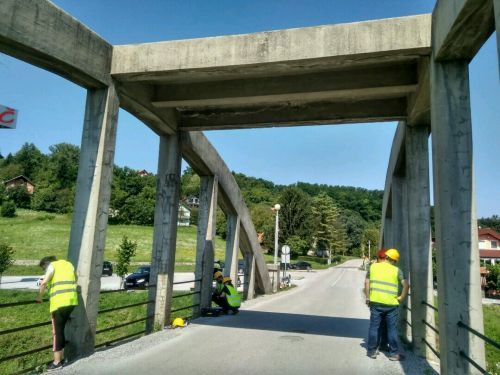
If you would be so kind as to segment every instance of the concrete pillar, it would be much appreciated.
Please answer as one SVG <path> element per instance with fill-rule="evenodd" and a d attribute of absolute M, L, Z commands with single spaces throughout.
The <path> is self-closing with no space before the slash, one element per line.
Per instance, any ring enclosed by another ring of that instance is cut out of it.
<path fill-rule="evenodd" d="M 384 219 L 383 238 L 383 242 L 382 247 L 386 249 L 393 247 L 394 240 L 393 239 L 392 221 L 392 217 L 387 217 Z M 370 255 L 373 257 L 374 253 Z"/>
<path fill-rule="evenodd" d="M 240 242 L 240 218 L 236 215 L 227 215 L 227 229 L 226 244 L 225 261 L 224 276 L 230 276 L 235 286 L 237 281 L 238 275 L 238 261 Z"/>
<path fill-rule="evenodd" d="M 213 279 L 215 237 L 216 225 L 218 182 L 217 177 L 211 176 L 202 176 L 200 183 L 200 195 L 197 240 L 196 268 L 195 271 L 196 279 L 202 281 L 196 282 L 195 290 L 201 292 L 195 296 L 195 302 L 201 305 L 194 309 L 194 314 L 198 315 L 201 308 L 207 308 L 211 306 L 212 285 Z"/>
<path fill-rule="evenodd" d="M 435 360 L 434 355 L 430 349 L 424 344 L 423 339 L 435 346 L 436 342 L 435 332 L 423 323 L 423 319 L 435 327 L 434 311 L 421 302 L 425 301 L 430 304 L 434 305 L 431 244 L 429 239 L 431 235 L 430 207 L 429 165 L 428 142 L 429 130 L 427 126 L 407 127 L 405 144 L 406 156 L 406 167 L 408 203 L 408 227 L 411 283 L 414 287 L 411 291 L 411 325 L 413 348 L 416 353 L 423 357 Z"/>
<path fill-rule="evenodd" d="M 255 297 L 255 256 L 251 253 L 245 253 L 245 266 L 246 264 L 244 279 L 244 295 L 247 301 Z"/>
<path fill-rule="evenodd" d="M 496 28 L 497 48 L 499 69 L 500 71 L 500 0 L 493 0 L 494 6 L 494 12 Z"/>
<path fill-rule="evenodd" d="M 151 263 L 150 285 L 156 285 L 149 289 L 149 299 L 155 301 L 155 305 L 148 305 L 148 315 L 154 314 L 154 322 L 148 321 L 147 330 L 160 330 L 170 323 L 170 313 L 172 301 L 174 271 L 178 213 L 180 188 L 181 161 L 182 161 L 178 136 L 173 134 L 172 136 L 161 136 L 159 150 L 156 201 L 154 222 L 153 245 Z"/>
<path fill-rule="evenodd" d="M 397 265 L 403 272 L 406 278 L 409 279 L 410 259 L 408 244 L 408 218 L 407 195 L 407 186 L 406 177 L 394 175 L 392 178 L 392 214 L 393 236 L 393 246 L 400 252 L 400 259 Z M 411 315 L 408 309 L 409 305 L 407 298 L 400 305 L 400 332 L 404 341 L 410 341 L 411 333 L 411 329 L 405 321 L 411 321 Z"/>
<path fill-rule="evenodd" d="M 94 344 L 104 249 L 113 171 L 119 101 L 114 86 L 104 89 L 88 90 L 83 130 L 74 209 L 68 252 L 68 259 L 75 267 L 77 273 L 80 292 L 79 303 L 72 316 L 68 331 L 68 339 L 70 343 L 66 350 L 66 356 L 71 359 L 90 354 L 94 349 Z"/>
<path fill-rule="evenodd" d="M 438 279 L 439 320 L 441 364 L 441 371 L 446 374 L 477 374 L 477 370 L 458 354 L 462 351 L 483 367 L 485 367 L 484 342 L 456 324 L 460 321 L 483 333 L 483 318 L 480 282 L 477 225 L 473 176 L 472 130 L 469 89 L 468 61 L 435 62 L 431 58 L 431 122 L 433 159 L 434 193 Z"/>

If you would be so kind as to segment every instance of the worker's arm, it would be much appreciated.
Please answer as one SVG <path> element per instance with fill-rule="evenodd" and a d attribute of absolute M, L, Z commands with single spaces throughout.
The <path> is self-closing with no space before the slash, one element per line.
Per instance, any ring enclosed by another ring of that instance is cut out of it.
<path fill-rule="evenodd" d="M 365 281 L 365 290 L 364 288 L 365 294 L 365 301 L 368 306 L 369 302 L 370 286 L 370 282 L 369 278 L 366 278 Z"/>
<path fill-rule="evenodd" d="M 39 287 L 39 291 L 38 295 L 36 299 L 37 303 L 42 301 L 45 290 L 48 284 L 52 278 L 54 273 L 54 268 L 51 266 L 49 266 Z"/>
<path fill-rule="evenodd" d="M 405 278 L 402 282 L 403 287 L 401 295 L 397 297 L 398 301 L 402 301 L 407 297 L 409 290 L 410 285 L 406 279 Z"/>

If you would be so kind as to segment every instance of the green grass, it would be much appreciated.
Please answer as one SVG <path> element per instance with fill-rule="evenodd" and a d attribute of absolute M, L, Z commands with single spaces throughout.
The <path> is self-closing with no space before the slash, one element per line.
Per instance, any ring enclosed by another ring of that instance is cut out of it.
<path fill-rule="evenodd" d="M 52 344 L 52 327 L 50 325 L 0 336 L 0 358 L 13 354 Z M 12 328 L 40 322 L 50 321 L 50 317 L 47 303 L 4 308 L 0 311 L 0 331 Z M 97 323 L 97 330 L 146 317 L 146 306 L 137 306 L 121 310 L 100 314 Z M 42 352 L 0 363 L 0 374 L 7 374 L 47 362 L 52 358 L 51 349 Z M 101 294 L 99 310 L 113 307 L 147 301 L 147 291 L 136 291 L 132 292 L 125 292 Z M 96 345 L 134 333 L 144 330 L 145 322 L 138 322 L 128 326 L 99 334 L 96 338 Z M 13 290 L 0 290 L 0 303 L 34 300 L 36 293 L 31 291 Z M 173 298 L 173 309 L 192 305 L 192 296 Z M 190 315 L 191 310 L 184 310 L 173 314 L 172 318 Z M 176 292 L 173 294 L 182 294 L 187 292 Z"/>
<path fill-rule="evenodd" d="M 47 255 L 54 255 L 66 259 L 70 232 L 71 220 L 71 215 L 62 215 L 19 209 L 15 218 L 0 218 L 0 239 L 13 247 L 15 254 L 15 259 L 38 260 Z M 149 262 L 151 258 L 153 228 L 149 226 L 127 225 L 108 225 L 104 256 L 106 260 L 116 261 L 116 249 L 125 234 L 129 239 L 138 242 L 137 254 L 132 261 Z M 196 226 L 178 227 L 176 259 L 177 262 L 194 262 L 196 250 Z M 215 243 L 215 259 L 224 259 L 225 241 L 217 237 Z"/>
<path fill-rule="evenodd" d="M 43 275 L 43 270 L 38 266 L 13 265 L 12 264 L 2 276 L 30 276 Z"/>
<path fill-rule="evenodd" d="M 497 342 L 500 342 L 500 305 L 483 305 L 484 323 L 484 331 L 486 336 Z M 487 370 L 493 375 L 500 375 L 500 350 L 493 347 L 492 345 L 486 344 L 486 354 Z"/>

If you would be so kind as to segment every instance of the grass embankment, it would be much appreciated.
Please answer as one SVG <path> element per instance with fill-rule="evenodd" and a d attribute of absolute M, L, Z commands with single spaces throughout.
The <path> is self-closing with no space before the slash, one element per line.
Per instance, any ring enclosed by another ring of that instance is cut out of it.
<path fill-rule="evenodd" d="M 52 344 L 52 325 L 45 326 L 0 336 L 0 359 L 12 355 Z M 48 302 L 40 304 L 33 304 L 0 309 L 0 332 L 5 330 L 37 323 L 50 321 Z M 146 305 L 100 314 L 97 321 L 97 331 L 102 329 L 146 317 Z M 51 348 L 42 352 L 0 363 L 0 374 L 8 374 L 48 362 L 52 357 Z M 132 292 L 123 292 L 104 294 L 100 296 L 99 310 L 147 301 L 148 296 L 147 291 L 136 291 Z M 144 330 L 146 322 L 142 321 L 110 331 L 97 334 L 96 341 L 97 345 Z M 0 290 L 0 303 L 4 303 L 34 300 L 36 295 L 35 291 L 9 290 Z M 192 300 L 193 296 L 187 296 L 173 299 L 173 309 L 189 306 L 193 304 Z M 191 314 L 191 310 L 183 310 L 173 314 L 171 318 L 187 316 Z M 174 292 L 174 294 L 182 294 L 186 292 Z"/>
<path fill-rule="evenodd" d="M 47 255 L 54 255 L 65 258 L 67 254 L 71 223 L 71 215 L 63 215 L 19 209 L 15 218 L 0 218 L 0 239 L 13 247 L 15 252 L 14 259 L 38 260 Z M 139 262 L 149 262 L 151 258 L 153 227 L 149 226 L 127 225 L 108 225 L 104 256 L 106 260 L 116 261 L 116 250 L 125 234 L 129 239 L 138 242 L 137 254 L 132 261 Z M 178 227 L 177 234 L 177 241 L 176 262 L 195 262 L 197 229 L 194 225 L 189 227 Z M 224 259 L 225 241 L 217 237 L 215 243 L 215 259 Z"/>
<path fill-rule="evenodd" d="M 497 342 L 500 342 L 500 305 L 483 305 L 484 323 L 484 331 L 486 336 Z M 496 348 L 489 344 L 486 344 L 486 355 L 487 369 L 491 375 L 500 375 L 500 350 Z"/>

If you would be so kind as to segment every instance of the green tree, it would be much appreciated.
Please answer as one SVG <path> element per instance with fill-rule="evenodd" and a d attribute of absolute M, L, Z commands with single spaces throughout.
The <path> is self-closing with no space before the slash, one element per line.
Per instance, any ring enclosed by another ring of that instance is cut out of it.
<path fill-rule="evenodd" d="M 343 210 L 340 216 L 341 220 L 346 232 L 347 238 L 347 254 L 355 254 L 359 253 L 363 239 L 363 234 L 366 226 L 366 222 L 361 216 L 358 212 L 350 210 Z"/>
<path fill-rule="evenodd" d="M 487 270 L 488 272 L 486 276 L 486 289 L 489 290 L 496 291 L 500 291 L 500 264 L 497 264 L 493 265 L 487 265 Z"/>
<path fill-rule="evenodd" d="M 222 239 L 226 239 L 227 235 L 227 221 L 225 213 L 219 208 L 217 209 L 216 218 L 216 234 L 220 236 Z"/>
<path fill-rule="evenodd" d="M 43 162 L 44 156 L 40 150 L 32 143 L 25 143 L 21 148 L 14 156 L 14 162 L 22 166 L 22 174 L 27 177 L 33 180 L 38 172 Z"/>
<path fill-rule="evenodd" d="M 78 170 L 80 150 L 77 146 L 66 143 L 60 143 L 49 147 L 50 152 L 49 159 L 49 169 L 52 175 L 52 182 L 57 186 L 63 188 L 70 188 L 75 186 Z"/>
<path fill-rule="evenodd" d="M 19 186 L 10 187 L 5 193 L 8 199 L 12 200 L 16 205 L 17 207 L 24 208 L 30 208 L 31 204 L 31 196 L 27 190 L 26 186 L 22 185 L 17 185 Z"/>
<path fill-rule="evenodd" d="M 361 251 L 368 257 L 367 245 L 370 240 L 371 251 L 371 255 L 375 254 L 376 250 L 378 247 L 380 236 L 380 229 L 379 225 L 373 224 L 369 224 L 365 229 L 363 235 L 363 240 L 361 246 Z"/>
<path fill-rule="evenodd" d="M 14 255 L 14 249 L 5 243 L 0 243 L 0 285 L 1 283 L 3 273 L 14 263 L 14 261 L 13 257 Z"/>
<path fill-rule="evenodd" d="M 280 224 L 280 243 L 286 243 L 291 236 L 298 236 L 308 244 L 312 244 L 312 221 L 311 198 L 301 190 L 295 187 L 283 189 L 279 200 L 281 207 L 279 212 Z"/>
<path fill-rule="evenodd" d="M 127 236 L 123 236 L 122 241 L 118 247 L 117 252 L 118 260 L 116 266 L 116 271 L 117 275 L 121 277 L 123 283 L 125 276 L 128 272 L 131 260 L 135 256 L 137 249 L 137 242 L 129 240 Z"/>
<path fill-rule="evenodd" d="M 263 248 L 268 250 L 274 248 L 274 239 L 275 221 L 275 217 L 271 209 L 271 205 L 262 203 L 250 207 L 250 211 L 253 223 L 257 233 L 263 233 L 263 241 L 261 245 Z"/>
<path fill-rule="evenodd" d="M 478 219 L 478 225 L 482 227 L 483 228 L 490 228 L 495 230 L 500 233 L 500 216 L 496 215 L 494 215 L 486 218 L 482 218 Z"/>
<path fill-rule="evenodd" d="M 181 196 L 184 197 L 194 196 L 198 197 L 200 188 L 200 177 L 196 174 L 192 168 L 188 167 L 184 172 L 181 178 Z"/>
<path fill-rule="evenodd" d="M 0 213 L 2 217 L 11 218 L 15 217 L 16 215 L 16 207 L 15 203 L 9 200 L 7 200 L 3 202 L 1 208 Z"/>

